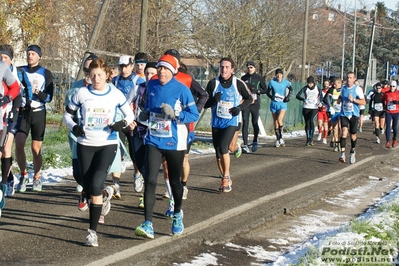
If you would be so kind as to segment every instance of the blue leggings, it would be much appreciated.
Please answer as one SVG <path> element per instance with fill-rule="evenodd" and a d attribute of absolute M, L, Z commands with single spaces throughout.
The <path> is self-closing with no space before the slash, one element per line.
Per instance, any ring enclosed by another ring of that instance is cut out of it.
<path fill-rule="evenodd" d="M 392 120 L 393 132 L 393 140 L 396 140 L 398 131 L 398 125 L 399 117 L 399 113 L 388 113 L 387 111 L 386 116 L 386 140 L 389 141 L 390 141 L 391 127 L 391 122 Z"/>

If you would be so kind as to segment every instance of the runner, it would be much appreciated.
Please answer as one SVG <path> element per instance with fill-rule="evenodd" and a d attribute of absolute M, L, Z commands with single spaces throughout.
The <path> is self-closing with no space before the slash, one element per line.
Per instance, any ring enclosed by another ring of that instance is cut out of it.
<path fill-rule="evenodd" d="M 322 107 L 323 98 L 323 94 L 321 89 L 316 86 L 313 75 L 307 78 L 307 85 L 305 86 L 297 93 L 296 98 L 297 99 L 303 102 L 303 107 L 302 112 L 304 119 L 305 123 L 306 141 L 306 146 L 314 146 L 313 138 L 315 126 L 314 121 L 317 115 L 318 109 Z"/>
<path fill-rule="evenodd" d="M 248 61 L 246 65 L 247 67 L 247 73 L 240 79 L 244 81 L 251 92 L 253 100 L 253 103 L 249 107 L 242 110 L 242 117 L 243 121 L 242 128 L 242 136 L 244 144 L 242 150 L 246 153 L 250 153 L 248 146 L 248 137 L 249 117 L 251 114 L 251 119 L 253 131 L 254 134 L 251 151 L 255 153 L 258 149 L 258 143 L 259 127 L 258 122 L 261 103 L 261 94 L 265 94 L 267 87 L 264 78 L 256 72 L 256 64 L 252 61 Z"/>
<path fill-rule="evenodd" d="M 142 192 L 144 186 L 145 164 L 145 157 L 146 151 L 144 143 L 144 138 L 147 133 L 148 125 L 148 121 L 142 121 L 139 119 L 139 115 L 145 106 L 146 100 L 146 91 L 147 85 L 151 78 L 157 74 L 157 62 L 147 62 L 144 71 L 146 82 L 139 85 L 137 91 L 131 90 L 128 96 L 127 101 L 130 105 L 135 115 L 137 125 L 133 131 L 133 136 L 132 147 L 130 147 L 134 152 L 136 164 L 138 171 L 142 174 L 141 178 L 134 179 L 134 192 Z M 138 207 L 140 208 L 144 208 L 144 196 L 142 193 Z"/>
<path fill-rule="evenodd" d="M 368 95 L 367 99 L 369 99 L 369 112 L 371 116 L 374 123 L 374 133 L 376 136 L 376 143 L 380 144 L 380 126 L 385 120 L 385 114 L 383 98 L 382 87 L 381 83 L 377 83 L 373 86 L 373 90 L 374 89 L 372 93 Z"/>
<path fill-rule="evenodd" d="M 329 128 L 328 123 L 329 125 L 329 118 L 327 112 L 328 110 L 330 115 L 331 115 L 331 110 L 333 110 L 329 108 L 330 106 L 323 101 L 325 100 L 327 96 L 327 101 L 329 101 L 328 92 L 330 89 L 330 84 L 329 80 L 325 80 L 323 83 L 323 87 L 322 91 L 323 99 L 322 106 L 318 108 L 317 118 L 318 126 L 318 136 L 317 140 L 320 141 L 321 139 L 323 144 L 327 144 L 327 139 Z"/>
<path fill-rule="evenodd" d="M 138 75 L 133 72 L 134 66 L 134 61 L 130 56 L 126 55 L 122 55 L 119 59 L 118 63 L 120 70 L 120 74 L 112 79 L 112 83 L 127 97 L 131 90 L 137 91 L 139 84 L 145 83 L 145 80 Z M 131 131 L 129 127 L 125 127 L 122 131 L 118 133 L 121 141 L 121 145 L 123 145 L 127 137 L 127 141 L 128 139 L 129 153 L 130 157 L 134 165 L 134 180 L 142 179 L 142 175 L 138 170 L 138 168 L 135 164 L 134 154 L 131 148 L 133 146 L 132 143 Z M 122 168 L 121 172 L 112 172 L 113 185 L 118 192 L 113 196 L 117 199 L 121 199 L 120 184 L 119 186 L 121 174 L 126 170 L 124 159 L 124 150 L 122 146 L 120 151 L 122 164 Z M 117 120 L 122 119 L 122 115 L 119 111 L 117 114 Z"/>
<path fill-rule="evenodd" d="M 275 77 L 269 82 L 267 92 L 268 97 L 271 99 L 270 110 L 271 111 L 274 125 L 274 128 L 277 140 L 274 146 L 277 147 L 285 147 L 285 142 L 282 137 L 283 127 L 283 122 L 284 118 L 287 108 L 287 101 L 289 103 L 292 92 L 292 88 L 290 82 L 283 78 L 283 73 L 282 69 L 276 69 L 275 73 Z"/>
<path fill-rule="evenodd" d="M 175 204 L 174 209 L 174 214 L 172 220 L 172 235 L 178 235 L 182 234 L 184 229 L 182 205 L 183 187 L 180 180 L 182 166 L 187 145 L 188 131 L 185 123 L 195 122 L 200 117 L 192 95 L 185 85 L 176 80 L 173 75 L 177 73 L 177 61 L 175 57 L 171 55 L 163 55 L 159 60 L 157 66 L 157 75 L 158 79 L 153 79 L 148 82 L 147 87 L 145 107 L 138 118 L 142 121 L 149 120 L 149 128 L 144 140 L 147 150 L 146 159 L 145 182 L 144 195 L 145 221 L 135 229 L 135 234 L 141 236 L 153 239 L 154 233 L 152 221 L 154 208 L 156 200 L 156 194 L 157 178 L 162 159 L 164 156 L 168 164 L 169 178 Z"/>
<path fill-rule="evenodd" d="M 4 146 L 4 152 L 1 158 L 2 183 L 7 185 L 7 189 L 5 195 L 9 197 L 13 196 L 15 192 L 14 180 L 14 176 L 12 173 L 12 147 L 15 135 L 17 130 L 16 128 L 17 120 L 22 98 L 21 94 L 19 92 L 18 96 L 13 99 L 12 104 L 7 104 L 7 109 L 8 115 L 6 116 L 8 125 L 7 132 L 7 140 Z M 15 67 L 12 62 L 14 51 L 13 46 L 5 44 L 0 46 L 0 60 L 6 62 L 10 69 L 13 75 L 16 79 L 23 93 L 26 93 L 31 90 L 31 85 L 25 72 L 20 68 Z"/>
<path fill-rule="evenodd" d="M 382 97 L 384 105 L 386 112 L 386 128 L 385 132 L 386 138 L 386 148 L 395 148 L 397 145 L 398 122 L 399 120 L 399 92 L 397 89 L 397 83 L 395 80 L 391 80 L 390 91 L 386 92 Z M 390 142 L 391 127 L 392 123 L 393 136 L 392 141 L 392 146 Z"/>
<path fill-rule="evenodd" d="M 180 54 L 176 49 L 169 49 L 163 55 L 171 55 L 177 60 L 177 64 L 178 72 L 174 76 L 177 80 L 187 86 L 187 87 L 191 92 L 194 98 L 198 112 L 201 113 L 205 104 L 209 97 L 207 92 L 203 88 L 190 74 L 186 73 L 184 69 L 181 69 Z M 195 125 L 194 122 L 186 124 L 189 133 L 187 143 L 187 149 L 184 157 L 181 175 L 181 182 L 183 186 L 183 199 L 187 199 L 188 193 L 187 181 L 190 173 L 189 154 L 192 142 L 194 141 L 194 129 Z M 174 203 L 170 185 L 169 181 L 167 164 L 165 159 L 163 162 L 164 175 L 166 190 L 164 196 L 169 198 L 169 206 L 165 214 L 167 216 L 173 215 L 173 209 Z"/>
<path fill-rule="evenodd" d="M 134 120 L 134 115 L 132 111 L 126 103 L 126 99 L 123 93 L 107 84 L 107 80 L 110 70 L 104 60 L 100 58 L 96 58 L 91 63 L 89 68 L 92 84 L 78 90 L 67 107 L 64 116 L 64 121 L 68 128 L 74 133 L 78 140 L 77 153 L 82 179 L 83 187 L 86 197 L 90 199 L 90 226 L 87 234 L 85 246 L 98 247 L 98 241 L 96 232 L 100 217 L 103 210 L 103 195 L 104 183 L 107 175 L 107 171 L 115 157 L 118 140 L 117 132 L 126 127 Z M 119 108 L 125 117 L 121 120 L 115 122 L 116 108 Z M 76 123 L 73 119 L 79 109 L 81 114 L 81 119 Z M 113 191 L 109 190 L 106 201 L 113 195 Z"/>
<path fill-rule="evenodd" d="M 338 101 L 339 98 L 341 94 L 342 85 L 342 81 L 339 77 L 334 79 L 333 87 L 329 90 L 328 95 L 329 96 L 332 107 L 331 109 L 330 107 L 330 127 L 329 127 L 332 132 L 331 140 L 330 145 L 333 149 L 334 152 L 338 152 L 341 151 L 340 139 L 339 138 L 341 129 L 340 122 L 341 102 Z"/>
<path fill-rule="evenodd" d="M 52 101 L 54 86 L 52 73 L 48 70 L 40 65 L 40 61 L 42 57 L 42 53 L 41 48 L 37 45 L 29 45 L 26 51 L 28 65 L 21 67 L 27 74 L 29 80 L 32 86 L 32 91 L 33 95 L 23 95 L 21 108 L 17 123 L 16 146 L 15 154 L 21 175 L 17 189 L 18 192 L 26 192 L 26 185 L 29 181 L 26 164 L 25 144 L 30 131 L 32 140 L 31 147 L 33 157 L 34 175 L 33 180 L 32 191 L 42 191 L 41 173 L 42 161 L 41 149 L 46 126 L 46 104 Z"/>
<path fill-rule="evenodd" d="M 346 162 L 345 152 L 346 148 L 346 138 L 350 132 L 351 143 L 350 158 L 349 160 L 350 164 L 354 164 L 356 161 L 356 152 L 355 150 L 357 142 L 357 138 L 356 134 L 360 115 L 360 109 L 359 105 L 365 105 L 366 103 L 365 97 L 363 91 L 363 89 L 355 84 L 355 73 L 351 71 L 347 73 L 347 78 L 345 86 L 343 86 L 338 102 L 342 102 L 341 106 L 340 119 L 342 129 L 340 142 L 341 146 L 341 154 L 339 160 L 341 162 Z"/>
<path fill-rule="evenodd" d="M 235 64 L 231 58 L 225 57 L 219 61 L 220 73 L 219 77 L 213 79 L 208 82 L 206 90 L 210 96 L 204 108 L 212 107 L 212 115 L 211 119 L 212 131 L 212 139 L 216 154 L 217 163 L 219 170 L 222 175 L 222 182 L 219 188 L 219 192 L 230 192 L 232 183 L 230 175 L 230 162 L 229 145 L 240 124 L 241 119 L 240 114 L 242 109 L 247 108 L 252 102 L 252 98 L 244 82 L 233 76 Z"/>
<path fill-rule="evenodd" d="M 14 99 L 19 95 L 20 90 L 20 86 L 17 80 L 11 72 L 7 63 L 0 61 L 0 75 L 1 79 L 0 88 L 0 96 L 1 120 L 2 118 L 0 129 L 1 129 L 0 136 L 0 149 L 4 154 L 4 148 L 6 140 L 7 132 L 7 116 L 8 118 L 7 106 Z M 2 181 L 0 187 L 0 217 L 1 215 L 1 209 L 3 209 L 6 201 L 5 196 L 7 192 L 7 180 L 3 175 Z M 6 178 L 9 176 L 7 174 Z M 2 167 L 3 170 L 3 164 Z"/>

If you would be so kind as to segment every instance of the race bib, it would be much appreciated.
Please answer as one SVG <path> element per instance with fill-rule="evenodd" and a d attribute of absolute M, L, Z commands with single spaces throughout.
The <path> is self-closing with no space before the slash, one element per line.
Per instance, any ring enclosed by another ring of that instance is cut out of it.
<path fill-rule="evenodd" d="M 343 108 L 344 112 L 353 112 L 354 108 L 353 107 L 353 103 L 349 101 L 345 101 L 343 104 Z"/>
<path fill-rule="evenodd" d="M 374 105 L 374 109 L 377 111 L 383 111 L 383 104 L 381 103 L 375 103 Z"/>
<path fill-rule="evenodd" d="M 283 102 L 283 101 L 285 97 L 286 96 L 276 93 L 275 96 L 275 101 L 278 102 Z"/>
<path fill-rule="evenodd" d="M 106 112 L 105 108 L 93 108 L 92 110 L 88 110 L 86 113 L 85 130 L 103 130 L 112 122 L 109 116 L 109 112 Z"/>
<path fill-rule="evenodd" d="M 218 102 L 217 107 L 216 115 L 221 118 L 230 119 L 232 118 L 232 116 L 229 110 L 234 107 L 234 102 L 229 102 L 220 100 L 222 101 Z"/>
<path fill-rule="evenodd" d="M 387 108 L 387 110 L 392 111 L 396 110 L 396 104 L 395 104 L 391 102 L 389 102 Z"/>
<path fill-rule="evenodd" d="M 166 119 L 164 115 L 160 114 L 152 113 L 150 113 L 149 121 L 149 125 L 150 135 L 157 137 L 167 138 L 168 137 L 172 137 L 171 121 L 170 119 Z"/>
<path fill-rule="evenodd" d="M 313 95 L 309 95 L 307 98 L 307 100 L 308 104 L 312 105 L 316 105 L 317 103 L 318 98 L 317 97 Z"/>

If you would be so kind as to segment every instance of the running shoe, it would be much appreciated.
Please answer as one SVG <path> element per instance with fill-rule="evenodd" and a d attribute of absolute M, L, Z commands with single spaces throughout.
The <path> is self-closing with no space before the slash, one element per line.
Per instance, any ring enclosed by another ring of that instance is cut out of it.
<path fill-rule="evenodd" d="M 314 146 L 314 144 L 313 140 L 309 140 L 309 146 Z"/>
<path fill-rule="evenodd" d="M 141 192 L 143 190 L 144 186 L 144 179 L 142 175 L 140 173 L 139 175 L 135 175 L 134 178 L 134 191 L 137 192 Z"/>
<path fill-rule="evenodd" d="M 27 174 L 25 175 L 21 175 L 20 179 L 19 180 L 19 184 L 17 186 L 17 192 L 25 192 L 26 190 L 26 186 L 29 182 L 29 179 Z"/>
<path fill-rule="evenodd" d="M 7 195 L 5 196 L 10 197 L 12 197 L 15 193 L 14 180 L 10 180 L 12 181 L 8 181 L 7 184 L 7 193 L 6 193 Z"/>
<path fill-rule="evenodd" d="M 322 133 L 319 133 L 317 139 L 317 141 L 320 141 L 322 138 Z"/>
<path fill-rule="evenodd" d="M 6 197 L 5 199 L 7 189 L 7 185 L 5 184 L 1 184 L 0 189 L 0 210 L 4 208 L 6 201 Z"/>
<path fill-rule="evenodd" d="M 166 189 L 163 195 L 163 198 L 168 198 L 169 200 L 170 196 L 167 190 Z"/>
<path fill-rule="evenodd" d="M 179 213 L 175 213 L 173 217 L 172 224 L 172 234 L 175 236 L 181 235 L 182 234 L 184 229 L 183 218 L 183 211 L 182 209 Z"/>
<path fill-rule="evenodd" d="M 88 209 L 89 205 L 88 207 L 88 202 L 86 198 L 84 193 L 82 192 L 79 197 L 78 204 L 78 208 L 80 211 L 84 211 Z"/>
<path fill-rule="evenodd" d="M 144 209 L 144 196 L 142 195 L 139 200 L 138 208 Z"/>
<path fill-rule="evenodd" d="M 98 238 L 96 232 L 93 230 L 88 229 L 88 233 L 86 237 L 86 241 L 85 245 L 91 247 L 98 247 Z"/>
<path fill-rule="evenodd" d="M 385 132 L 385 131 L 382 127 L 380 130 L 381 135 L 382 134 L 386 133 Z"/>
<path fill-rule="evenodd" d="M 121 197 L 120 189 L 120 185 L 117 183 L 113 183 L 113 185 L 111 185 L 112 188 L 114 192 L 112 196 L 112 198 L 116 199 L 120 199 Z"/>
<path fill-rule="evenodd" d="M 341 154 L 339 160 L 340 162 L 344 163 L 345 161 L 345 152 L 341 152 Z"/>
<path fill-rule="evenodd" d="M 276 141 L 274 146 L 277 148 L 280 147 L 280 141 L 278 140 Z"/>
<path fill-rule="evenodd" d="M 392 148 L 395 148 L 397 145 L 397 141 L 395 140 L 393 140 L 392 144 Z"/>
<path fill-rule="evenodd" d="M 376 143 L 379 144 L 380 144 L 380 138 L 378 137 L 376 137 Z"/>
<path fill-rule="evenodd" d="M 111 203 L 109 199 L 108 201 L 104 201 L 103 204 L 102 208 L 101 215 L 106 216 L 109 212 L 111 207 Z"/>
<path fill-rule="evenodd" d="M 230 178 L 230 176 L 227 176 L 222 178 L 222 182 L 219 188 L 219 191 L 222 192 L 226 193 L 231 191 L 232 190 L 231 185 L 232 187 L 232 182 Z"/>
<path fill-rule="evenodd" d="M 354 150 L 350 152 L 350 156 L 349 161 L 350 164 L 354 164 L 356 161 L 356 154 L 355 150 Z"/>
<path fill-rule="evenodd" d="M 115 192 L 114 188 L 110 186 L 107 186 L 104 190 L 103 201 L 103 205 L 101 214 L 105 215 L 103 216 L 107 215 L 110 209 L 111 205 L 110 206 L 110 201 L 113 196 Z"/>
<path fill-rule="evenodd" d="M 327 139 L 325 138 L 323 138 L 322 141 L 323 144 L 327 145 Z"/>
<path fill-rule="evenodd" d="M 386 148 L 390 148 L 391 146 L 390 147 L 390 142 L 388 140 L 386 143 Z"/>
<path fill-rule="evenodd" d="M 280 139 L 280 145 L 281 147 L 285 147 L 286 145 L 285 146 L 285 141 L 282 139 Z"/>
<path fill-rule="evenodd" d="M 358 131 L 361 132 L 362 132 L 362 127 L 359 127 Z"/>
<path fill-rule="evenodd" d="M 125 173 L 126 169 L 125 161 L 122 159 L 121 164 L 121 173 Z"/>
<path fill-rule="evenodd" d="M 182 198 L 183 200 L 187 199 L 188 194 L 188 190 L 187 186 L 183 186 L 183 193 Z"/>
<path fill-rule="evenodd" d="M 34 178 L 32 187 L 32 191 L 37 192 L 43 191 L 42 190 L 42 183 L 39 177 L 38 179 Z"/>
<path fill-rule="evenodd" d="M 174 200 L 169 200 L 169 205 L 167 211 L 165 212 L 165 216 L 168 217 L 172 218 L 174 214 Z"/>
<path fill-rule="evenodd" d="M 252 145 L 252 152 L 256 152 L 258 149 L 258 143 L 257 142 L 253 142 Z"/>
<path fill-rule="evenodd" d="M 235 158 L 239 158 L 241 156 L 242 152 L 242 150 L 241 145 L 238 145 L 238 148 L 234 153 Z"/>
<path fill-rule="evenodd" d="M 105 219 L 104 215 L 100 215 L 100 217 L 98 223 L 103 224 L 105 223 Z"/>
<path fill-rule="evenodd" d="M 83 188 L 79 183 L 76 188 L 76 192 L 82 192 L 83 190 Z"/>
<path fill-rule="evenodd" d="M 242 147 L 242 151 L 245 153 L 249 154 L 250 152 L 250 151 L 247 145 L 245 145 Z"/>
<path fill-rule="evenodd" d="M 154 232 L 152 224 L 152 222 L 145 220 L 140 226 L 135 229 L 135 235 L 138 236 L 146 237 L 152 239 L 154 239 Z"/>

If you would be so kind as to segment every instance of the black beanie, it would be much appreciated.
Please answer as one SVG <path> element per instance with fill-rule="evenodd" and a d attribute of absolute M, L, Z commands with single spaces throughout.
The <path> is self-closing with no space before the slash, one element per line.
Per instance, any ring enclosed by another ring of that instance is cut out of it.
<path fill-rule="evenodd" d="M 4 45 L 3 45 L 1 46 L 0 47 L 0 54 L 4 54 L 8 56 L 8 58 L 9 56 L 12 61 L 13 57 L 13 51 Z"/>
<path fill-rule="evenodd" d="M 152 68 L 157 69 L 157 62 L 147 62 L 144 70 L 145 72 L 148 68 Z"/>
<path fill-rule="evenodd" d="M 313 83 L 314 85 L 315 81 L 313 76 L 309 76 L 307 79 L 307 83 Z"/>

